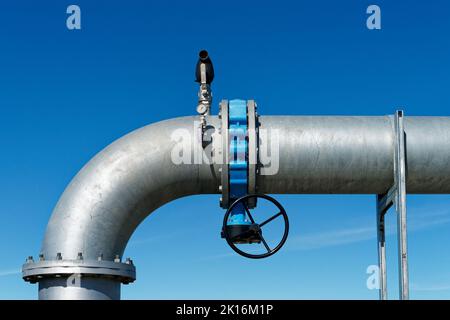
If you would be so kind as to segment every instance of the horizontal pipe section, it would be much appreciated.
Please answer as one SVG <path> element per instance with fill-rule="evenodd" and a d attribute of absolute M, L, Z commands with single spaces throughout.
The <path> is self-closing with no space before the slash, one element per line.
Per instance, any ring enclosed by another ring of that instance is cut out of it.
<path fill-rule="evenodd" d="M 279 131 L 279 169 L 276 175 L 259 176 L 257 184 L 261 192 L 278 194 L 380 194 L 386 192 L 393 183 L 394 144 L 393 117 L 389 116 L 270 116 L 261 118 L 261 130 L 269 131 L 269 137 L 273 137 L 271 130 Z M 405 117 L 404 121 L 406 142 L 407 176 L 407 192 L 417 194 L 450 194 L 450 117 Z"/>

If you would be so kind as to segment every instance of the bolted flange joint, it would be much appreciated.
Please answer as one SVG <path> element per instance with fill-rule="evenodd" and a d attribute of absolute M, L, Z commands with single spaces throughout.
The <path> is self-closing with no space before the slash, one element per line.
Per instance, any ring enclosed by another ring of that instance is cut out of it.
<path fill-rule="evenodd" d="M 115 260 L 116 261 L 96 260 L 86 260 L 79 254 L 76 260 L 41 260 L 36 262 L 28 257 L 25 264 L 22 267 L 22 276 L 25 281 L 32 283 L 38 282 L 45 278 L 54 278 L 69 277 L 74 274 L 77 274 L 81 276 L 114 279 L 124 284 L 132 283 L 136 278 L 136 269 L 129 257 L 125 263 Z"/>

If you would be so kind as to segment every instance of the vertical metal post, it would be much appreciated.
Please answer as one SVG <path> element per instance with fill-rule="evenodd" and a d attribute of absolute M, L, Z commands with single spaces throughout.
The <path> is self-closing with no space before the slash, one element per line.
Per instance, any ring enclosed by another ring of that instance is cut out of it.
<path fill-rule="evenodd" d="M 384 194 L 376 196 L 377 205 L 376 209 L 378 250 L 379 274 L 380 278 L 379 282 L 380 286 L 379 293 L 380 300 L 387 300 L 387 282 L 386 259 L 385 234 L 385 214 L 394 203 L 397 214 L 399 270 L 399 299 L 404 300 L 409 300 L 409 280 L 408 273 L 407 240 L 406 205 L 406 141 L 403 120 L 403 111 L 397 111 L 394 118 L 394 185 Z"/>
<path fill-rule="evenodd" d="M 377 195 L 377 212 L 376 216 L 377 222 L 377 230 L 378 252 L 379 276 L 379 300 L 387 300 L 387 284 L 386 261 L 385 233 L 385 214 L 387 210 L 381 206 L 381 201 L 384 195 Z"/>
<path fill-rule="evenodd" d="M 396 195 L 395 199 L 397 215 L 399 262 L 399 296 L 401 300 L 409 300 L 409 283 L 408 268 L 407 245 L 407 234 L 406 211 L 406 168 L 405 135 L 403 121 L 403 111 L 397 111 L 395 115 L 395 156 L 394 167 L 395 179 Z"/>

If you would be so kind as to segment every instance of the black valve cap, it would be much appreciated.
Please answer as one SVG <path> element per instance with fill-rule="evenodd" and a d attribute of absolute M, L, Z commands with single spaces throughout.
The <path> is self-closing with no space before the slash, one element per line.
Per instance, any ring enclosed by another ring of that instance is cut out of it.
<path fill-rule="evenodd" d="M 211 84 L 214 78 L 214 71 L 212 62 L 207 51 L 202 49 L 199 53 L 199 59 L 196 66 L 196 70 L 195 74 L 196 78 L 195 82 L 201 83 L 201 73 L 200 68 L 201 64 L 205 64 L 206 74 L 206 82 L 207 84 Z"/>

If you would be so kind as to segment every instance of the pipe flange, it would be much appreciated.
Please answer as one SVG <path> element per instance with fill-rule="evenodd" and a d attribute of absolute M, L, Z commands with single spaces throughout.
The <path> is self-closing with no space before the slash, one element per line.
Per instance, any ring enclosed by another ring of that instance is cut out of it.
<path fill-rule="evenodd" d="M 247 107 L 248 141 L 248 194 L 257 194 L 256 183 L 258 159 L 258 140 L 259 136 L 258 131 L 258 122 L 256 110 L 256 104 L 254 100 L 247 100 Z M 247 204 L 250 209 L 256 207 L 256 197 L 247 199 Z"/>
<path fill-rule="evenodd" d="M 22 266 L 22 276 L 25 281 L 32 283 L 38 282 L 44 278 L 49 278 L 68 277 L 74 274 L 84 275 L 92 277 L 113 278 L 125 284 L 133 282 L 136 278 L 136 270 L 131 260 L 127 260 L 127 263 L 108 261 L 86 260 L 48 260 L 50 261 L 28 262 Z"/>
<path fill-rule="evenodd" d="M 228 208 L 229 204 L 229 170 L 228 166 L 229 160 L 229 144 L 228 121 L 229 123 L 228 114 L 228 100 L 222 100 L 220 104 L 221 124 L 222 150 L 221 176 L 221 186 L 222 196 L 220 202 L 220 206 L 223 208 Z"/>

